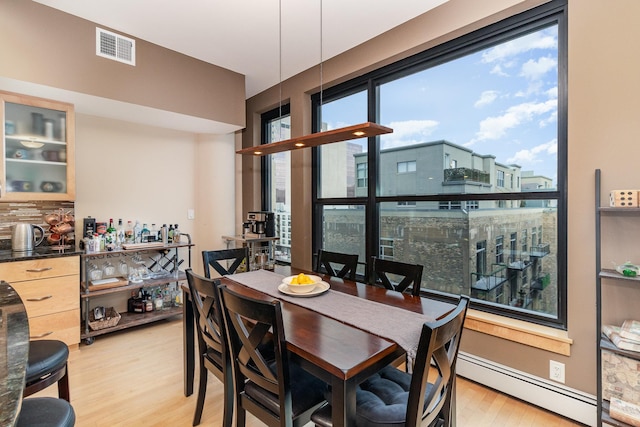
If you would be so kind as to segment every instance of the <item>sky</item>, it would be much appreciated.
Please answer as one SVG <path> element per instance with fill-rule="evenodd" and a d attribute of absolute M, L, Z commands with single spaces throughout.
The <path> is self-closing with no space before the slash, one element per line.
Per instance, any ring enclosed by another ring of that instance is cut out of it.
<path fill-rule="evenodd" d="M 380 89 L 380 123 L 394 129 L 394 133 L 381 136 L 381 148 L 388 148 L 444 139 L 472 150 L 479 155 L 494 155 L 498 163 L 519 165 L 524 170 L 550 178 L 557 184 L 558 43 L 557 26 L 554 25 L 415 73 L 382 85 Z M 331 129 L 366 121 L 366 93 L 360 93 L 323 105 L 322 119 Z"/>

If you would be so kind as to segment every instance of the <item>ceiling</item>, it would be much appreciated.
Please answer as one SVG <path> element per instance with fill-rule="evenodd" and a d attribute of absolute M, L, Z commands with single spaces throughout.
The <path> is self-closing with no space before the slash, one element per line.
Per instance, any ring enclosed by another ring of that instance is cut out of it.
<path fill-rule="evenodd" d="M 250 97 L 294 75 L 360 44 L 438 6 L 448 0 L 410 0 L 392 1 L 350 0 L 226 0 L 190 0 L 180 1 L 134 0 L 34 0 L 40 3 L 88 20 L 133 37 L 138 38 L 245 75 L 246 79 L 246 98 Z"/>

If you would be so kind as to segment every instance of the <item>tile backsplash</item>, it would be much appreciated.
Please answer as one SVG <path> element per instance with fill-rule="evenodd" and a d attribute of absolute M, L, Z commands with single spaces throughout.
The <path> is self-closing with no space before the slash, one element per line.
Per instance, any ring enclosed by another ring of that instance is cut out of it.
<path fill-rule="evenodd" d="M 49 226 L 44 220 L 44 216 L 49 213 L 58 212 L 62 209 L 66 213 L 74 215 L 75 203 L 64 201 L 33 201 L 31 202 L 0 202 L 0 249 L 11 249 L 11 226 L 16 223 L 29 223 L 42 226 L 47 233 Z M 47 245 L 46 238 L 42 245 Z"/>

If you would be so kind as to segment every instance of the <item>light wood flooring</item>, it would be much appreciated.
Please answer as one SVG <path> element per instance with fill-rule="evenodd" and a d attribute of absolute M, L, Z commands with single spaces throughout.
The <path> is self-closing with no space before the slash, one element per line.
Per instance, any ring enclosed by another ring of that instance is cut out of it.
<path fill-rule="evenodd" d="M 71 401 L 76 413 L 78 427 L 101 426 L 155 426 L 186 427 L 191 426 L 196 402 L 197 386 L 194 394 L 186 398 L 183 392 L 182 321 L 178 318 L 163 321 L 150 325 L 97 337 L 92 345 L 80 344 L 79 348 L 71 352 L 69 361 L 71 396 Z M 458 395 L 457 422 L 458 427 L 507 426 L 512 427 L 537 426 L 576 426 L 580 425 L 551 413 L 464 379 L 459 378 L 457 390 Z M 210 375 L 201 426 L 220 426 L 221 420 L 222 386 L 214 376 Z M 57 389 L 53 386 L 33 396 L 56 396 Z M 264 425 L 249 414 L 247 427 L 256 427 Z"/>

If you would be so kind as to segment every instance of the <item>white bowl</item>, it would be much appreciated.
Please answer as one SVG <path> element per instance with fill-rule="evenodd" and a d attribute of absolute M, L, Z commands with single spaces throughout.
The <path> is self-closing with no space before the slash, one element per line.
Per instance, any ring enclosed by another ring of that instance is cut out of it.
<path fill-rule="evenodd" d="M 322 280 L 319 276 L 304 274 L 308 277 L 314 282 L 310 284 L 292 284 L 291 282 L 294 277 L 297 277 L 297 275 L 293 276 L 289 276 L 283 279 L 283 283 L 287 284 L 290 291 L 296 293 L 308 293 L 314 290 L 318 283 L 322 281 Z"/>

